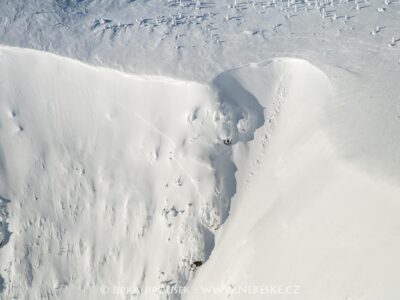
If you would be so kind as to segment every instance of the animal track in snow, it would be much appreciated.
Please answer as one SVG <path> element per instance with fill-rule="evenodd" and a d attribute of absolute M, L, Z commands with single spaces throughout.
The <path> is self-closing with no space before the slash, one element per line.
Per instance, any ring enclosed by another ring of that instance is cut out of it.
<path fill-rule="evenodd" d="M 258 138 L 259 150 L 256 156 L 256 158 L 251 165 L 251 169 L 249 173 L 245 179 L 245 189 L 247 189 L 252 178 L 256 173 L 266 152 L 268 143 L 270 138 L 278 121 L 281 108 L 284 103 L 284 100 L 287 94 L 287 89 L 282 81 L 277 90 L 276 95 L 272 103 L 272 107 L 271 111 L 266 111 L 265 116 L 266 124 L 263 125 L 264 133 L 260 134 Z"/>

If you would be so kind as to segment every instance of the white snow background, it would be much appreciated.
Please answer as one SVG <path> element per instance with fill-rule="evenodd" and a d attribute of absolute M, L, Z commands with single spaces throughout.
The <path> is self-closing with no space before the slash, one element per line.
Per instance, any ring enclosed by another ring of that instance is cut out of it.
<path fill-rule="evenodd" d="M 400 115 L 400 1 L 294 0 L 240 1 L 80 0 L 3 0 L 0 6 L 0 299 L 316 299 L 397 299 L 400 294 Z"/>

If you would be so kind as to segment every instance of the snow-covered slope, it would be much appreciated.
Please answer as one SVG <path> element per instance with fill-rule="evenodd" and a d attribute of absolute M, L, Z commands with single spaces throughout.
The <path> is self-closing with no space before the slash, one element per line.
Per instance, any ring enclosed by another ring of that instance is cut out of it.
<path fill-rule="evenodd" d="M 238 189 L 233 201 L 230 217 L 216 240 L 217 246 L 207 264 L 200 270 L 192 284 L 187 299 L 213 299 L 293 299 L 392 299 L 398 296 L 397 286 L 400 275 L 400 263 L 395 258 L 400 246 L 399 234 L 400 222 L 398 218 L 400 189 L 397 179 L 399 174 L 398 166 L 400 146 L 399 134 L 390 131 L 391 125 L 399 127 L 399 120 L 395 113 L 386 110 L 385 118 L 379 120 L 380 124 L 392 138 L 390 143 L 381 146 L 373 129 L 364 124 L 364 135 L 356 139 L 343 137 L 341 143 L 337 143 L 333 129 L 336 133 L 351 132 L 358 130 L 348 126 L 345 117 L 347 96 L 338 92 L 325 74 L 307 62 L 296 59 L 279 59 L 260 66 L 256 65 L 233 71 L 225 75 L 234 78 L 256 97 L 265 108 L 265 125 L 257 130 L 255 139 L 249 146 L 239 145 L 234 149 L 234 160 L 239 170 L 237 175 Z M 380 155 L 361 153 L 350 161 L 345 154 L 361 149 L 365 136 L 375 141 L 375 153 L 380 146 L 386 148 L 386 160 L 391 160 L 394 167 L 386 166 Z M 351 82 L 354 88 L 357 83 L 352 74 L 342 74 L 341 80 Z M 382 103 L 385 98 L 381 97 L 375 104 L 375 109 L 384 109 Z M 384 169 L 375 169 L 379 162 Z M 363 121 L 361 112 L 357 121 Z M 353 95 L 355 102 L 359 95 Z M 372 108 L 370 102 L 366 107 Z"/>
<path fill-rule="evenodd" d="M 215 101 L 214 94 L 207 85 L 162 78 L 151 78 L 128 75 L 105 69 L 89 67 L 75 61 L 39 52 L 2 47 L 0 51 L 1 112 L 1 197 L 9 200 L 11 240 L 1 252 L 1 263 L 6 289 L 3 294 L 8 298 L 44 299 L 86 297 L 96 300 L 101 294 L 100 286 L 134 286 L 138 288 L 152 286 L 156 289 L 185 285 L 191 273 L 190 264 L 194 261 L 207 259 L 214 246 L 214 232 L 228 216 L 230 199 L 235 192 L 234 166 L 230 159 L 231 148 L 222 142 L 225 138 L 247 141 L 257 119 L 249 103 L 223 103 Z M 236 124 L 240 119 L 245 126 L 239 133 Z"/>
<path fill-rule="evenodd" d="M 0 299 L 252 299 L 395 299 L 399 294 L 395 287 L 400 279 L 398 258 L 400 226 L 398 219 L 400 192 L 400 2 L 391 0 L 348 1 L 344 0 L 249 1 L 139 0 L 16 0 L 0 2 L 0 44 L 0 66 Z"/>
<path fill-rule="evenodd" d="M 274 56 L 290 56 L 304 58 L 316 64 L 331 62 L 352 68 L 367 62 L 375 67 L 385 62 L 396 65 L 400 55 L 400 41 L 393 47 L 387 47 L 393 36 L 397 42 L 399 35 L 400 2 L 392 0 L 289 0 L 248 0 L 244 1 L 234 0 L 203 1 L 191 0 L 38 0 L 14 0 L 0 2 L 0 42 L 9 45 L 44 50 L 98 65 L 102 65 L 139 74 L 150 74 L 199 80 L 207 82 L 226 70 Z"/>

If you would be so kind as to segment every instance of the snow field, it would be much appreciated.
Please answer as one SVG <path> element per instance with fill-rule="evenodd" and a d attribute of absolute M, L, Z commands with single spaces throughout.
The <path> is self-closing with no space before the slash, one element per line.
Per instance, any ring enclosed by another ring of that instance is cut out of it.
<path fill-rule="evenodd" d="M 126 286 L 139 288 L 153 286 L 161 291 L 176 286 L 184 286 L 193 274 L 189 266 L 196 260 L 206 261 L 214 246 L 214 234 L 228 216 L 230 201 L 236 187 L 234 175 L 235 167 L 231 160 L 231 145 L 224 145 L 223 140 L 230 139 L 233 144 L 250 138 L 251 131 L 261 123 L 252 107 L 223 98 L 217 100 L 218 94 L 225 94 L 223 85 L 217 90 L 205 85 L 159 77 L 133 76 L 110 70 L 91 67 L 75 61 L 42 52 L 4 47 L 0 48 L 1 73 L 0 107 L 1 123 L 0 146 L 1 180 L 0 184 L 1 196 L 12 201 L 7 204 L 9 229 L 12 233 L 10 241 L 1 251 L 1 266 L 6 288 L 3 295 L 10 297 L 44 299 L 85 297 L 91 299 L 108 296 L 102 293 L 101 287 Z M 156 295 L 147 295 L 151 300 Z"/>

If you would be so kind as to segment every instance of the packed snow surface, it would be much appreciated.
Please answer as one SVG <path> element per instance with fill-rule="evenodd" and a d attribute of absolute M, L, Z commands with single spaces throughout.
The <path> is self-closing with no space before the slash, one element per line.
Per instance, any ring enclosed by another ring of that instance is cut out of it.
<path fill-rule="evenodd" d="M 399 233 L 400 223 L 398 218 L 400 187 L 396 178 L 388 179 L 382 171 L 374 171 L 372 160 L 384 164 L 372 155 L 357 155 L 360 160 L 346 158 L 341 152 L 353 152 L 359 145 L 358 140 L 344 139 L 345 144 L 337 143 L 334 131 L 352 130 L 338 112 L 346 97 L 339 96 L 326 75 L 307 62 L 295 59 L 278 59 L 264 66 L 251 67 L 235 71 L 232 75 L 256 96 L 265 109 L 266 123 L 256 133 L 255 138 L 247 148 L 235 147 L 233 156 L 238 169 L 238 190 L 234 198 L 230 216 L 216 242 L 217 246 L 206 265 L 199 272 L 191 285 L 191 292 L 186 299 L 204 299 L 204 287 L 214 287 L 206 299 L 220 299 L 224 297 L 231 299 L 265 299 L 261 286 L 276 286 L 275 291 L 271 288 L 272 298 L 283 299 L 357 299 L 396 298 L 398 294 L 397 288 L 400 276 L 400 261 L 395 258 L 400 246 Z M 393 133 L 392 137 L 398 148 L 390 154 L 393 164 L 398 163 L 399 155 L 399 134 Z M 391 122 L 399 122 L 395 115 L 387 111 L 387 130 Z M 398 175 L 398 167 L 385 166 L 385 171 Z M 259 290 L 253 296 L 251 288 Z"/>
<path fill-rule="evenodd" d="M 16 0 L 0 2 L 0 210 L 0 299 L 333 299 L 395 299 L 399 297 L 400 267 L 400 104 L 400 1 L 217 1 L 84 1 Z"/>

